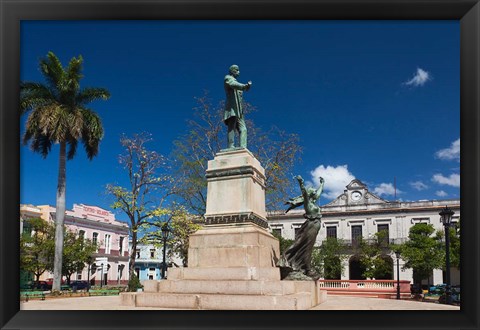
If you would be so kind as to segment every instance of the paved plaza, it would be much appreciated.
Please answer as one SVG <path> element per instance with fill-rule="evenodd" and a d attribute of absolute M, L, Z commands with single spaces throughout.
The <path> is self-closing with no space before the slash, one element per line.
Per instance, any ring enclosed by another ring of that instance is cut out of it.
<path fill-rule="evenodd" d="M 460 307 L 440 304 L 405 300 L 385 299 L 356 297 L 334 296 L 329 296 L 326 302 L 315 307 L 311 310 L 460 310 Z M 20 310 L 160 310 L 164 308 L 139 307 L 135 308 L 127 306 L 120 306 L 120 296 L 106 296 L 104 297 L 84 297 L 62 298 L 51 298 L 43 301 L 39 300 L 31 300 L 27 302 L 21 302 Z"/>

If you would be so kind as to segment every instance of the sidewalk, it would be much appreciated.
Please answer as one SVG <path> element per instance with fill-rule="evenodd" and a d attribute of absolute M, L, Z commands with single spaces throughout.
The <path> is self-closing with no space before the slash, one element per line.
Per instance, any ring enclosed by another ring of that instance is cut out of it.
<path fill-rule="evenodd" d="M 311 310 L 460 310 L 460 307 L 440 304 L 402 300 L 355 297 L 335 296 L 329 296 L 326 302 L 315 307 Z M 21 302 L 20 307 L 21 310 L 162 310 L 162 308 L 155 308 L 141 307 L 133 308 L 119 305 L 120 300 L 119 296 L 102 296 L 98 297 L 84 297 L 62 298 L 54 298 L 43 300 L 31 300 L 27 302 Z"/>

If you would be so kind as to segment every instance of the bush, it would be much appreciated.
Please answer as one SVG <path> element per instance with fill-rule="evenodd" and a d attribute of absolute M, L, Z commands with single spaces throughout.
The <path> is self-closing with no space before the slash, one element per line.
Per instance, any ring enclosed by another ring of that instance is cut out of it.
<path fill-rule="evenodd" d="M 119 285 L 121 286 L 109 286 L 108 289 L 115 290 L 119 290 L 119 292 L 126 292 L 128 288 L 128 287 L 124 285 Z"/>
<path fill-rule="evenodd" d="M 128 291 L 131 292 L 136 292 L 138 288 L 143 288 L 143 286 L 140 282 L 139 278 L 135 275 L 137 274 L 132 274 L 131 278 L 129 279 L 128 286 Z"/>

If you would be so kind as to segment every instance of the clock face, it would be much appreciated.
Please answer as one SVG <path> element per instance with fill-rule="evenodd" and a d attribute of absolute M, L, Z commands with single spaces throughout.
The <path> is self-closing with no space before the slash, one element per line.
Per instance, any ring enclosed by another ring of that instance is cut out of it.
<path fill-rule="evenodd" d="M 351 193 L 351 197 L 353 201 L 359 201 L 362 197 L 362 196 L 361 192 L 357 191 L 355 191 Z"/>

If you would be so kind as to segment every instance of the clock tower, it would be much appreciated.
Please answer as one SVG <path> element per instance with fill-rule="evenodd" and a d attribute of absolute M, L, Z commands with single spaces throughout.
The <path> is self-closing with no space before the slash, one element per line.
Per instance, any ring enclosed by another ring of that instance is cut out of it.
<path fill-rule="evenodd" d="M 343 193 L 334 200 L 325 206 L 362 206 L 366 207 L 366 204 L 378 204 L 387 203 L 389 202 L 381 198 L 368 190 L 367 186 L 358 179 L 353 179 L 347 186 Z"/>
<path fill-rule="evenodd" d="M 363 204 L 367 203 L 368 196 L 367 193 L 368 191 L 366 187 L 360 180 L 356 179 L 354 179 L 345 187 L 347 188 L 344 193 L 346 194 L 347 198 L 347 204 Z"/>

